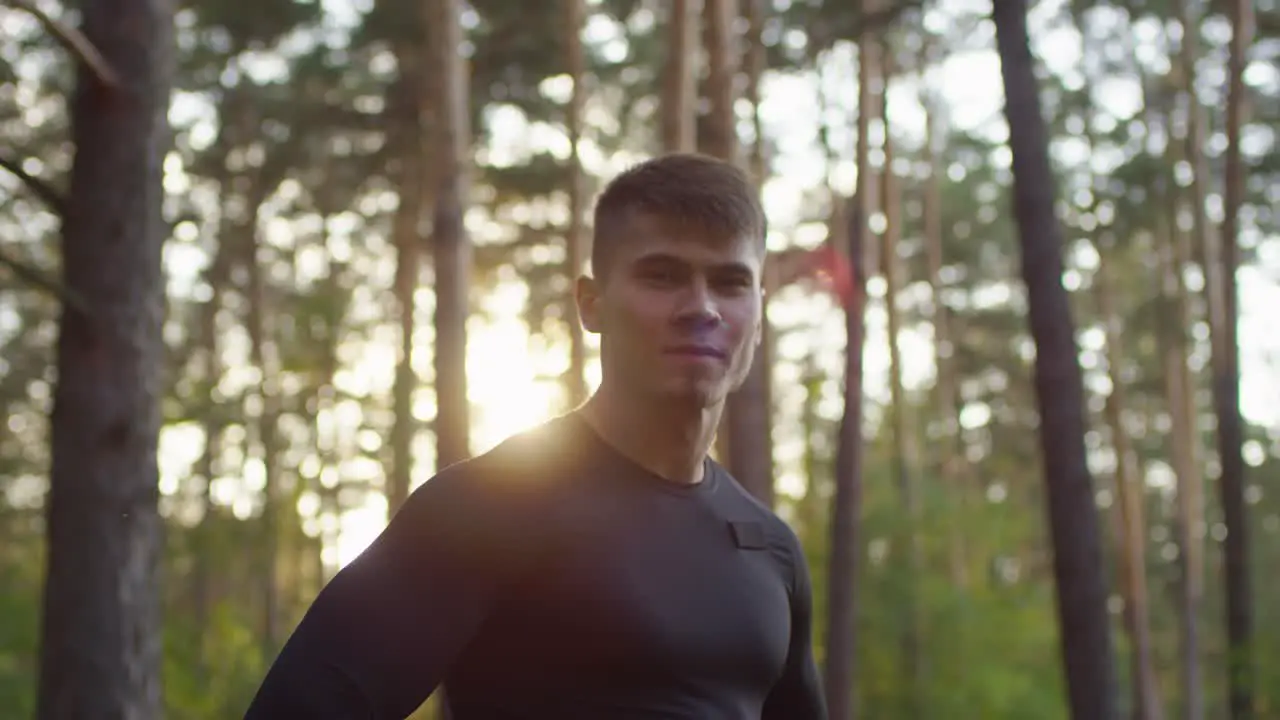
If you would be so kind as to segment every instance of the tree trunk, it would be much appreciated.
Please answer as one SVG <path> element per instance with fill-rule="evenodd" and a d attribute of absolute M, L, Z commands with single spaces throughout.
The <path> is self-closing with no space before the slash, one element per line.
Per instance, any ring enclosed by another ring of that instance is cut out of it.
<path fill-rule="evenodd" d="M 210 290 L 209 299 L 202 305 L 199 323 L 203 360 L 202 369 L 209 404 L 202 413 L 205 446 L 194 470 L 196 476 L 204 478 L 200 501 L 203 511 L 194 533 L 196 551 L 192 579 L 194 596 L 195 624 L 199 631 L 201 673 L 206 676 L 215 669 L 208 667 L 206 654 L 211 633 L 209 629 L 214 607 L 219 598 L 214 581 L 218 568 L 214 520 L 220 512 L 212 496 L 212 484 L 218 473 L 222 450 L 222 433 L 226 425 L 226 418 L 215 406 L 225 401 L 215 390 L 224 372 L 221 360 L 221 346 L 217 323 L 218 315 L 223 306 L 223 291 L 230 285 L 234 254 L 233 239 L 237 222 L 227 211 L 231 204 L 235 174 L 224 163 L 220 163 L 218 180 L 221 211 L 212 259 L 203 277 Z M 219 156 L 225 158 L 243 135 L 242 95 L 233 90 L 224 97 L 220 115 L 220 132 L 216 142 Z"/>
<path fill-rule="evenodd" d="M 819 427 L 820 417 L 819 409 L 822 399 L 822 391 L 825 375 L 813 357 L 809 355 L 801 364 L 801 380 L 805 389 L 800 422 L 803 441 L 802 463 L 806 486 L 805 493 L 798 507 L 799 524 L 808 537 L 813 537 L 814 528 L 822 528 L 827 524 L 821 513 L 828 505 L 819 476 L 820 460 L 815 440 L 819 432 L 827 432 Z"/>
<path fill-rule="evenodd" d="M 1248 720 L 1253 717 L 1252 605 L 1249 573 L 1248 530 L 1246 516 L 1244 463 L 1242 454 L 1243 430 L 1239 404 L 1238 304 L 1236 274 L 1238 265 L 1239 211 L 1244 200 L 1245 176 L 1240 146 L 1247 90 L 1243 79 L 1247 52 L 1254 34 L 1253 0 L 1231 0 L 1228 5 L 1233 31 L 1229 54 L 1226 132 L 1228 142 L 1225 161 L 1224 217 L 1221 236 L 1221 332 L 1213 352 L 1214 402 L 1216 407 L 1218 450 L 1221 469 L 1220 493 L 1227 536 L 1223 544 L 1226 592 L 1225 608 L 1228 646 L 1229 706 L 1232 720 Z"/>
<path fill-rule="evenodd" d="M 213 608 L 215 604 L 212 579 L 216 571 L 215 531 L 214 520 L 218 511 L 212 495 L 212 484 L 218 473 L 225 420 L 213 405 L 222 400 L 215 389 L 224 371 L 216 319 L 222 307 L 222 289 L 229 283 L 231 261 L 229 249 L 224 241 L 228 234 L 220 233 L 212 261 L 205 275 L 205 282 L 210 286 L 210 296 L 201 309 L 199 324 L 203 359 L 202 368 L 204 387 L 208 388 L 208 405 L 202 413 L 205 446 L 194 470 L 204 481 L 199 501 L 203 508 L 200 520 L 194 531 L 196 552 L 192 577 L 196 626 L 200 635 L 200 673 L 210 673 L 206 656 Z M 223 183 L 223 203 L 230 183 Z M 224 229 L 230 224 L 222 222 Z"/>
<path fill-rule="evenodd" d="M 584 83 L 586 72 L 581 36 L 584 25 L 584 0 L 566 0 L 566 34 L 567 64 L 572 82 L 572 92 L 566 114 L 566 125 L 570 142 L 569 221 L 566 243 L 567 275 L 572 283 L 583 272 L 586 258 L 587 238 L 584 226 L 585 205 L 583 169 L 580 153 L 585 97 Z M 570 294 L 565 305 L 565 312 L 570 338 L 570 363 L 567 384 L 570 405 L 576 407 L 586 400 L 586 346 L 583 327 L 577 315 L 576 304 Z"/>
<path fill-rule="evenodd" d="M 1206 184 L 1212 176 L 1205 154 L 1207 127 L 1207 113 L 1195 92 L 1196 64 L 1201 54 L 1199 44 L 1200 20 L 1192 15 L 1185 0 L 1173 0 L 1173 8 L 1182 30 L 1181 46 L 1178 56 L 1179 75 L 1183 85 L 1187 127 L 1185 146 L 1186 159 L 1192 169 L 1189 186 L 1195 247 L 1204 277 L 1204 294 L 1207 310 L 1207 319 L 1211 341 L 1221 333 L 1222 318 L 1221 295 L 1221 267 L 1218 262 L 1218 239 L 1206 214 L 1208 190 Z M 1202 574 L 1203 560 L 1198 557 L 1193 559 L 1193 568 Z"/>
<path fill-rule="evenodd" d="M 464 222 L 470 191 L 470 148 L 468 66 L 460 53 L 463 40 L 461 0 L 428 0 L 426 21 L 435 76 L 434 170 L 437 174 L 433 227 L 433 261 L 435 292 L 435 368 L 437 469 L 441 469 L 466 459 L 470 453 L 470 416 L 466 362 L 472 253 Z M 452 717 L 444 687 L 436 693 L 444 719 Z"/>
<path fill-rule="evenodd" d="M 921 548 L 917 534 L 920 510 L 914 474 L 917 466 L 916 449 L 903 386 L 901 356 L 898 341 L 902 326 L 896 299 L 902 287 L 899 251 L 901 228 L 901 204 L 900 189 L 892 167 L 895 150 L 888 115 L 888 87 L 893 68 L 891 46 L 882 43 L 882 68 L 881 117 L 885 119 L 886 134 L 883 141 L 884 163 L 881 176 L 882 200 L 886 221 L 881 258 L 884 279 L 889 360 L 890 408 L 894 474 L 905 519 L 900 530 L 897 544 L 904 553 L 904 581 L 900 612 L 903 623 L 901 638 L 902 669 L 906 692 L 904 696 L 903 719 L 920 717 L 921 677 L 920 619 L 917 608 L 917 579 L 921 570 Z"/>
<path fill-rule="evenodd" d="M 1199 556 L 1199 543 L 1193 532 L 1203 521 L 1203 513 L 1196 502 L 1202 481 L 1199 462 L 1199 437 L 1196 428 L 1197 413 L 1194 397 L 1195 387 L 1188 363 L 1188 343 L 1186 335 L 1192 324 L 1182 273 L 1186 265 L 1186 255 L 1176 247 L 1186 244 L 1185 234 L 1173 229 L 1175 223 L 1165 220 L 1156 236 L 1163 246 L 1160 253 L 1162 269 L 1164 311 L 1161 315 L 1161 337 L 1166 401 L 1171 420 L 1168 449 L 1177 478 L 1178 503 L 1175 530 L 1179 548 L 1180 634 L 1180 656 L 1183 720 L 1203 720 L 1203 711 L 1198 624 L 1202 592 L 1192 560 Z M 1166 207 L 1176 208 L 1176 204 L 1166 202 Z"/>
<path fill-rule="evenodd" d="M 422 118 L 425 86 L 419 63 L 414 62 L 420 47 L 406 43 L 397 53 L 401 75 L 394 87 L 399 97 L 388 99 L 388 104 L 396 110 L 387 115 L 393 126 L 392 137 L 398 148 L 395 174 L 399 202 L 393 221 L 393 241 L 398 256 L 393 292 L 398 313 L 400 345 L 393 387 L 393 424 L 390 438 L 391 464 L 386 490 L 389 520 L 408 498 L 412 482 L 413 442 L 418 430 L 418 423 L 413 413 L 413 397 L 420 380 L 413 365 L 416 306 L 415 298 L 420 276 L 426 178 L 426 158 Z"/>
<path fill-rule="evenodd" d="M 959 400 L 955 353 L 950 314 L 943 300 L 944 235 L 942 225 L 942 191 L 943 171 L 940 158 L 938 128 L 942 116 L 939 98 L 930 90 L 922 89 L 922 104 L 925 110 L 925 150 L 930 170 L 924 186 L 923 218 L 926 264 L 931 289 L 936 378 L 934 392 L 934 401 L 942 437 L 935 447 L 935 465 L 947 493 L 959 511 L 953 515 L 949 532 L 950 569 L 953 582 L 959 587 L 967 587 L 969 583 L 968 562 L 964 531 L 964 521 L 969 509 L 967 461 L 964 457 L 959 419 Z M 934 42 L 929 40 L 922 67 L 927 68 L 933 58 Z"/>
<path fill-rule="evenodd" d="M 1206 215 L 1207 195 L 1206 183 L 1211 176 L 1204 150 L 1206 141 L 1206 112 L 1195 93 L 1196 63 L 1201 53 L 1199 46 L 1200 21 L 1192 16 L 1185 0 L 1174 0 L 1174 10 L 1182 30 L 1182 41 L 1178 56 L 1187 126 L 1184 148 L 1185 158 L 1192 168 L 1189 200 L 1193 236 L 1178 236 L 1174 248 L 1180 268 L 1190 265 L 1193 256 L 1198 256 L 1205 282 L 1204 293 L 1211 346 L 1216 347 L 1216 339 L 1221 333 L 1220 303 L 1215 292 L 1209 292 L 1220 284 L 1216 234 Z M 1184 674 L 1198 673 L 1194 632 L 1204 588 L 1205 491 L 1202 465 L 1197 461 L 1194 466 L 1196 477 L 1186 486 L 1179 506 L 1188 526 L 1184 529 L 1188 549 L 1185 565 L 1183 636 Z M 1202 680 L 1198 677 L 1184 687 L 1184 715 L 1189 720 L 1200 720 L 1203 716 Z M 1183 387 L 1190 414 L 1188 420 L 1190 431 L 1198 435 L 1198 413 L 1193 379 L 1188 369 Z M 1184 300 L 1189 306 L 1189 290 L 1183 288 Z M 1190 320 L 1189 307 L 1185 319 Z"/>
<path fill-rule="evenodd" d="M 824 681 L 829 713 L 831 720 L 854 720 L 857 704 L 857 673 L 856 582 L 860 560 L 863 453 L 863 352 L 865 340 L 865 292 L 869 229 L 867 222 L 875 208 L 873 173 L 870 162 L 869 127 L 877 97 L 871 87 L 877 72 L 876 44 L 869 32 L 859 38 L 859 90 L 856 157 L 857 173 L 854 197 L 846 211 L 837 211 L 831 228 L 839 245 L 845 245 L 854 273 L 854 301 L 846 307 L 846 348 L 843 409 L 837 442 L 830 536 L 828 587 L 828 616 Z M 871 2 L 863 1 L 864 12 L 871 10 Z"/>
<path fill-rule="evenodd" d="M 242 227 L 243 236 L 235 239 L 244 244 L 241 262 L 247 271 L 248 285 L 246 292 L 247 309 L 246 326 L 250 344 L 249 357 L 260 373 L 258 392 L 260 403 L 256 425 L 258 445 L 264 474 L 263 505 L 261 513 L 263 562 L 262 589 L 263 614 L 262 641 L 266 657 L 274 657 L 283 639 L 279 593 L 279 569 L 282 534 L 278 426 L 280 414 L 279 368 L 274 331 L 267 319 L 271 304 L 259 253 L 257 214 L 270 189 L 261 179 L 256 179 Z"/>
<path fill-rule="evenodd" d="M 1161 280 L 1157 334 L 1164 378 L 1164 391 L 1171 427 L 1166 437 L 1167 449 L 1176 477 L 1177 505 L 1173 527 L 1178 549 L 1179 678 L 1182 720 L 1202 720 L 1204 703 L 1200 665 L 1199 612 L 1203 593 L 1200 570 L 1203 550 L 1198 534 L 1204 523 L 1199 418 L 1195 379 L 1189 364 L 1190 341 L 1188 334 L 1194 325 L 1184 274 L 1191 261 L 1190 236 L 1178 227 L 1177 219 L 1183 207 L 1180 196 L 1165 177 L 1157 180 L 1155 200 L 1168 211 L 1156 218 L 1155 239 Z M 1152 123 L 1161 123 L 1168 130 L 1171 126 L 1169 109 L 1163 96 L 1155 96 L 1158 106 L 1145 102 Z M 1178 162 L 1182 153 L 1172 141 L 1166 149 L 1167 162 Z"/>
<path fill-rule="evenodd" d="M 740 164 L 740 144 L 736 129 L 734 81 L 738 70 L 738 46 L 732 29 L 738 16 L 737 0 L 704 0 L 704 32 L 708 70 L 705 87 L 711 111 L 702 148 L 709 154 L 735 164 Z"/>
<path fill-rule="evenodd" d="M 469 316 L 469 292 L 471 269 L 471 250 L 463 221 L 468 202 L 470 177 L 467 68 L 460 52 L 462 41 L 461 6 L 458 0 L 430 0 L 428 26 L 435 35 L 431 44 L 437 77 L 434 85 L 438 95 L 434 162 L 439 172 L 433 226 L 433 259 L 436 296 L 435 319 L 435 389 L 437 396 L 437 466 L 442 468 L 465 459 L 470 453 L 466 365 L 467 336 L 466 323 Z"/>
<path fill-rule="evenodd" d="M 1048 158 L 1048 141 L 1028 39 L 1025 0 L 1003 0 L 992 7 L 1005 94 L 1004 110 L 1010 132 L 1014 185 L 1014 209 L 1022 246 L 1022 270 L 1027 290 L 1031 333 L 1036 344 L 1035 383 L 1040 411 L 1041 458 L 1046 484 L 1057 593 L 1060 638 L 1072 718 L 1079 720 L 1116 720 L 1114 673 L 1098 517 L 1091 475 L 1086 460 L 1082 377 L 1067 293 L 1063 285 L 1062 230 L 1054 212 L 1056 185 Z"/>
<path fill-rule="evenodd" d="M 671 0 L 668 28 L 667 57 L 664 69 L 662 107 L 662 145 L 665 152 L 692 152 L 696 146 L 695 106 L 697 99 L 697 76 L 695 59 L 699 34 L 698 17 L 695 0 Z"/>
<path fill-rule="evenodd" d="M 167 116 L 174 63 L 173 6 L 163 1 L 107 0 L 82 5 L 83 34 L 121 78 L 120 88 L 106 88 L 82 65 L 70 109 L 75 153 L 63 229 L 63 278 L 65 287 L 88 302 L 86 311 L 63 307 L 57 350 L 57 379 L 51 423 L 52 463 L 47 507 L 48 565 L 44 589 L 37 715 L 41 720 L 92 718 L 153 718 L 161 716 L 161 589 L 158 581 L 164 530 L 159 512 L 157 455 L 164 356 L 162 333 L 165 305 L 162 248 L 167 231 L 162 215 L 162 164 L 172 142 Z"/>
<path fill-rule="evenodd" d="M 1105 327 L 1108 367 L 1112 390 L 1106 401 L 1106 413 L 1116 459 L 1115 484 L 1121 584 L 1124 601 L 1124 624 L 1131 643 L 1131 679 L 1134 720 L 1162 720 L 1163 714 L 1152 657 L 1145 561 L 1146 528 L 1143 510 L 1143 478 L 1129 433 L 1124 424 L 1127 402 L 1121 365 L 1125 356 L 1122 347 L 1122 320 L 1115 304 L 1110 265 L 1115 260 L 1114 243 L 1104 248 L 1101 266 L 1096 276 L 1099 313 Z"/>
<path fill-rule="evenodd" d="M 745 58 L 746 74 L 746 95 L 751 104 L 752 110 L 753 139 L 747 163 L 749 171 L 761 190 L 768 177 L 768 168 L 766 160 L 766 145 L 761 110 L 761 86 L 764 74 L 767 68 L 767 56 L 763 36 L 763 30 L 767 8 L 765 0 L 745 0 L 744 15 L 748 29 Z"/>
<path fill-rule="evenodd" d="M 773 500 L 773 469 L 770 421 L 771 402 L 768 382 L 769 360 L 766 342 L 762 342 L 755 354 L 751 368 L 741 388 L 730 395 L 726 403 L 720 443 L 729 470 L 745 489 L 770 506 Z M 735 164 L 741 164 L 741 149 L 736 129 L 734 80 L 738 69 L 738 49 L 733 30 L 738 13 L 736 0 L 705 0 L 706 33 L 709 68 L 707 87 L 711 109 L 705 148 L 708 153 Z"/>

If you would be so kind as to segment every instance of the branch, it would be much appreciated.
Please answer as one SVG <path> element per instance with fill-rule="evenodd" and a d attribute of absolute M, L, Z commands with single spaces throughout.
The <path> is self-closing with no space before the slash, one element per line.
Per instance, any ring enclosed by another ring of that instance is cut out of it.
<path fill-rule="evenodd" d="M 859 34 L 880 31 L 885 29 L 910 11 L 923 8 L 926 0 L 901 0 L 886 7 L 870 11 L 861 12 L 857 20 Z"/>
<path fill-rule="evenodd" d="M 866 35 L 886 32 L 890 27 L 905 15 L 914 10 L 921 10 L 925 7 L 927 0 L 893 0 L 882 7 L 868 10 L 859 9 L 844 21 L 833 23 L 823 24 L 820 16 L 815 19 L 819 26 L 806 28 L 811 40 L 807 49 L 811 59 L 819 52 L 830 49 L 837 40 L 856 42 Z"/>
<path fill-rule="evenodd" d="M 61 218 L 65 216 L 65 202 L 62 196 L 48 183 L 26 172 L 19 162 L 0 156 L 0 167 L 12 174 L 20 180 L 35 194 L 48 205 L 51 210 Z"/>
<path fill-rule="evenodd" d="M 16 277 L 52 294 L 64 302 L 68 306 L 86 316 L 90 315 L 90 306 L 82 297 L 36 268 L 30 266 L 17 259 L 11 258 L 0 252 L 0 266 L 8 267 Z"/>
<path fill-rule="evenodd" d="M 68 51 L 90 69 L 92 73 L 101 84 L 112 89 L 118 89 L 122 86 L 119 77 L 90 41 L 80 32 L 74 28 L 65 25 L 53 18 L 36 6 L 32 0 L 7 0 L 8 4 L 33 16 L 47 32 L 54 36 Z"/>

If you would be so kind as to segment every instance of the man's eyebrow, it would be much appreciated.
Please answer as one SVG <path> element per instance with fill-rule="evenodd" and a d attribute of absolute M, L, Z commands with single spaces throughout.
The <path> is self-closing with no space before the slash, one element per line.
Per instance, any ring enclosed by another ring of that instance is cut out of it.
<path fill-rule="evenodd" d="M 670 253 L 658 251 L 638 255 L 632 262 L 637 265 L 650 265 L 675 264 L 687 266 L 692 264 L 689 260 Z M 713 272 L 728 273 L 737 273 L 749 275 L 754 273 L 753 269 L 749 264 L 739 261 L 728 261 L 719 263 L 714 263 L 709 266 Z"/>

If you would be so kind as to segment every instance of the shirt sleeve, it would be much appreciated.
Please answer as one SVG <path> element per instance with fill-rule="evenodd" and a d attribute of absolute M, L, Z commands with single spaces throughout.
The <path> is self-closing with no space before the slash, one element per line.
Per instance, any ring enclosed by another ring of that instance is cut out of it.
<path fill-rule="evenodd" d="M 812 592 L 810 575 L 805 557 L 796 538 L 791 534 L 790 564 L 792 568 L 791 619 L 791 635 L 788 655 L 783 674 L 767 697 L 760 720 L 828 720 L 825 698 L 813 655 L 812 636 Z"/>
<path fill-rule="evenodd" d="M 527 507 L 528 493 L 465 464 L 447 469 L 418 488 L 371 546 L 341 571 L 322 590 L 270 668 L 246 715 L 246 720 L 293 718 L 300 720 L 401 720 L 412 713 L 445 678 L 502 592 L 527 565 L 533 544 L 513 531 L 535 525 L 521 515 Z"/>

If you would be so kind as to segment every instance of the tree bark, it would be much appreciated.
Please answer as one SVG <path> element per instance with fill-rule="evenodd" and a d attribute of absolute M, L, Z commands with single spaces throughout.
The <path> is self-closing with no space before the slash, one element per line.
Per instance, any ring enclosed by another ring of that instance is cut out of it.
<path fill-rule="evenodd" d="M 1186 243 L 1185 234 L 1173 229 L 1173 223 L 1165 220 L 1157 234 L 1162 244 L 1161 257 L 1165 311 L 1162 315 L 1161 337 L 1166 401 L 1171 420 L 1168 449 L 1177 478 L 1177 506 L 1175 528 L 1179 551 L 1179 583 L 1180 681 L 1182 696 L 1182 717 L 1186 720 L 1203 720 L 1203 699 L 1198 627 L 1202 593 L 1193 562 L 1199 555 L 1199 543 L 1193 532 L 1203 520 L 1203 513 L 1196 502 L 1202 482 L 1199 460 L 1199 438 L 1196 428 L 1197 410 L 1194 398 L 1195 386 L 1188 363 L 1188 342 L 1185 334 L 1193 326 L 1181 273 L 1186 266 L 1185 254 L 1176 247 Z"/>
<path fill-rule="evenodd" d="M 1221 469 L 1220 493 L 1227 536 L 1223 544 L 1226 592 L 1226 616 L 1229 682 L 1229 708 L 1233 720 L 1248 720 L 1254 717 L 1253 696 L 1254 673 L 1251 644 L 1253 614 L 1249 572 L 1249 549 L 1245 494 L 1245 471 L 1242 453 L 1243 431 L 1239 397 L 1238 306 L 1236 273 L 1238 267 L 1239 213 L 1245 194 L 1245 169 L 1242 162 L 1240 145 L 1247 91 L 1243 76 L 1254 31 L 1253 0 L 1231 0 L 1228 5 L 1233 31 L 1229 54 L 1226 132 L 1228 142 L 1225 160 L 1224 217 L 1220 241 L 1221 259 L 1221 337 L 1213 351 L 1214 400 L 1217 418 L 1218 453 Z"/>
<path fill-rule="evenodd" d="M 63 284 L 90 302 L 90 313 L 63 307 L 57 350 L 57 379 L 51 423 L 52 464 L 47 509 L 48 565 L 44 591 L 37 715 L 42 720 L 93 718 L 153 718 L 161 716 L 161 595 L 158 577 L 164 530 L 159 512 L 157 455 L 164 370 L 163 322 L 166 303 L 161 251 L 167 232 L 162 213 L 162 166 L 172 142 L 167 116 L 174 64 L 173 5 L 162 0 L 107 0 L 82 5 L 83 35 L 119 74 L 120 88 L 108 89 L 85 67 L 78 68 L 77 86 L 70 107 L 75 154 L 63 227 Z"/>
<path fill-rule="evenodd" d="M 667 152 L 692 152 L 696 147 L 696 128 L 694 108 L 697 100 L 697 76 L 695 59 L 699 33 L 698 14 L 694 0 L 671 0 L 669 7 L 667 54 L 663 77 L 662 118 L 661 124 L 663 149 Z"/>
<path fill-rule="evenodd" d="M 274 329 L 268 322 L 270 301 L 259 252 L 257 215 L 270 190 L 260 178 L 255 180 L 242 229 L 244 235 L 235 239 L 243 244 L 241 262 L 247 271 L 248 285 L 246 289 L 247 312 L 245 322 L 250 344 L 249 361 L 259 369 L 260 379 L 257 390 L 260 404 L 256 425 L 257 440 L 264 472 L 263 505 L 260 518 L 263 536 L 262 610 L 263 614 L 262 641 L 266 657 L 274 657 L 284 639 L 281 625 L 278 575 L 282 538 L 278 425 L 280 413 L 279 368 Z"/>
<path fill-rule="evenodd" d="M 857 706 L 857 602 L 856 583 L 861 553 L 862 474 L 864 453 L 863 428 L 863 353 L 865 341 L 865 285 L 870 229 L 867 223 L 876 206 L 873 173 L 870 162 L 869 126 L 877 105 L 872 86 L 878 72 L 877 44 L 869 32 L 859 38 L 858 106 L 856 159 L 857 171 L 854 197 L 845 210 L 835 210 L 831 229 L 838 245 L 843 245 L 854 268 L 854 302 L 845 307 L 846 345 L 843 409 L 837 442 L 830 536 L 828 587 L 828 615 L 824 683 L 829 714 L 832 720 L 854 720 Z M 870 10 L 873 2 L 863 1 L 864 12 Z"/>
<path fill-rule="evenodd" d="M 709 154 L 734 164 L 740 164 L 741 145 L 736 130 L 734 81 L 739 68 L 739 55 L 733 27 L 738 15 L 737 0 L 704 0 L 704 32 L 708 70 L 705 87 L 710 107 L 710 118 L 702 147 Z"/>
<path fill-rule="evenodd" d="M 214 669 L 208 667 L 206 654 L 210 637 L 209 626 L 216 600 L 213 591 L 213 577 L 216 572 L 215 531 L 214 520 L 218 512 L 211 486 L 217 476 L 220 465 L 218 461 L 223 448 L 222 433 L 225 423 L 221 415 L 211 406 L 221 399 L 216 387 L 224 371 L 216 319 L 222 307 L 222 289 L 229 283 L 231 260 L 228 249 L 221 236 L 204 281 L 209 285 L 211 294 L 201 309 L 199 321 L 203 360 L 201 370 L 210 405 L 204 413 L 203 429 L 205 445 L 194 471 L 203 481 L 199 501 L 203 508 L 199 523 L 194 530 L 196 551 L 193 573 L 195 619 L 200 635 L 200 672 L 206 675 Z M 223 200 L 230 184 L 223 182 Z"/>
<path fill-rule="evenodd" d="M 753 140 L 747 162 L 749 171 L 761 190 L 768 177 L 768 167 L 766 159 L 766 146 L 761 109 L 762 100 L 761 89 L 764 74 L 767 68 L 767 54 L 763 39 L 763 30 L 767 8 L 765 0 L 742 0 L 744 4 L 744 16 L 748 29 L 744 61 L 746 69 L 746 96 L 752 107 Z"/>
<path fill-rule="evenodd" d="M 1106 413 L 1116 459 L 1115 483 L 1121 586 L 1125 604 L 1124 621 L 1131 645 L 1131 680 L 1134 720 L 1162 720 L 1163 714 L 1152 655 L 1145 557 L 1144 485 L 1137 457 L 1123 420 L 1128 406 L 1121 367 L 1123 355 L 1122 343 L 1123 331 L 1121 317 L 1115 303 L 1110 264 L 1115 261 L 1114 243 L 1103 243 L 1102 264 L 1096 276 L 1099 313 L 1105 326 L 1108 367 L 1112 390 L 1106 401 Z"/>
<path fill-rule="evenodd" d="M 466 366 L 467 344 L 466 324 L 470 314 L 469 296 L 472 268 L 472 250 L 464 223 L 470 192 L 469 68 L 461 53 L 463 37 L 461 0 L 428 0 L 426 18 L 432 64 L 436 73 L 432 83 L 436 109 L 433 142 L 436 179 L 432 250 L 436 302 L 434 318 L 435 335 L 434 384 L 436 399 L 435 433 L 438 470 L 462 461 L 470 455 L 470 413 Z M 435 693 L 444 720 L 452 717 L 445 686 Z"/>
<path fill-rule="evenodd" d="M 408 497 L 412 483 L 413 443 L 419 424 L 413 413 L 414 392 L 420 381 L 413 364 L 416 311 L 415 295 L 418 288 L 422 260 L 424 215 L 427 179 L 423 113 L 426 85 L 417 59 L 422 47 L 407 43 L 397 51 L 400 79 L 393 87 L 399 97 L 389 99 L 388 119 L 392 126 L 391 140 L 398 146 L 396 174 L 398 205 L 393 221 L 393 239 L 397 256 L 394 293 L 398 316 L 400 347 L 393 387 L 393 424 L 390 437 L 391 465 L 386 489 L 388 519 L 395 514 Z"/>
<path fill-rule="evenodd" d="M 888 84 L 894 70 L 890 45 L 881 44 L 882 68 L 881 116 L 885 121 L 886 134 L 883 141 L 884 163 L 881 176 L 882 200 L 886 220 L 881 259 L 884 280 L 889 360 L 890 406 L 894 475 L 905 519 L 899 532 L 897 544 L 905 555 L 901 616 L 903 620 L 901 643 L 903 680 L 905 685 L 903 719 L 920 717 L 921 677 L 921 651 L 917 589 L 917 581 L 922 565 L 918 533 L 920 509 L 915 477 L 917 454 L 903 385 L 901 352 L 898 343 L 902 325 L 896 299 L 902 287 L 900 275 L 902 262 L 898 254 L 901 232 L 901 191 L 892 167 L 895 151 L 888 112 Z"/>
<path fill-rule="evenodd" d="M 569 105 L 566 112 L 566 126 L 570 142 L 569 223 L 566 238 L 567 251 L 566 255 L 567 275 L 572 283 L 584 270 L 588 239 L 584 225 L 585 208 L 583 168 L 580 153 L 585 97 L 584 81 L 586 73 L 585 60 L 581 39 L 585 13 L 583 0 L 566 0 L 566 34 L 567 64 L 573 85 Z M 570 405 L 576 407 L 586 400 L 586 346 L 583 328 L 577 314 L 576 305 L 571 295 L 564 306 L 570 339 L 570 361 L 567 384 Z"/>
<path fill-rule="evenodd" d="M 1177 218 L 1184 206 L 1180 195 L 1167 179 L 1159 179 L 1156 186 L 1156 201 L 1167 210 L 1156 219 L 1155 237 L 1161 282 L 1159 299 L 1161 308 L 1157 333 L 1164 377 L 1164 391 L 1171 427 L 1167 437 L 1167 449 L 1176 477 L 1177 506 L 1173 526 L 1178 549 L 1179 681 L 1181 696 L 1180 714 L 1183 720 L 1203 720 L 1204 706 L 1200 653 L 1199 616 L 1203 596 L 1201 574 L 1203 545 L 1197 534 L 1204 523 L 1201 436 L 1197 426 L 1199 417 L 1195 379 L 1189 364 L 1190 341 L 1188 334 L 1195 324 L 1188 289 L 1183 279 L 1192 256 L 1190 235 L 1178 228 Z M 1151 122 L 1171 127 L 1169 110 L 1163 97 L 1157 95 L 1156 104 L 1146 102 Z M 1172 163 L 1180 159 L 1178 145 L 1171 142 L 1166 150 L 1167 160 Z"/>
<path fill-rule="evenodd" d="M 438 112 L 434 156 L 438 172 L 433 229 L 433 254 L 436 296 L 435 321 L 435 389 L 437 397 L 437 465 L 441 468 L 465 459 L 470 451 L 466 364 L 467 339 L 466 324 L 469 314 L 469 291 L 472 266 L 471 250 L 464 223 L 470 187 L 467 68 L 459 52 L 462 43 L 461 8 L 459 0 L 430 0 L 428 26 L 435 35 L 431 44 L 437 76 L 436 88 Z"/>
<path fill-rule="evenodd" d="M 943 172 L 940 158 L 938 129 L 941 116 L 940 100 L 933 91 L 925 89 L 922 93 L 926 127 L 925 151 L 930 170 L 924 188 L 923 218 L 926 264 L 931 289 L 936 378 L 934 392 L 937 419 L 941 426 L 941 440 L 934 449 L 935 465 L 947 493 L 958 510 L 950 524 L 950 569 L 953 582 L 961 588 L 969 586 L 969 561 L 964 530 L 964 520 L 970 508 L 967 461 L 964 456 L 959 419 L 959 396 L 954 344 L 950 312 L 943 300 L 944 235 L 942 224 L 942 194 Z M 935 44 L 930 40 L 925 52 L 925 69 L 933 58 Z"/>
<path fill-rule="evenodd" d="M 770 422 L 771 403 L 768 384 L 769 361 L 766 342 L 762 342 L 755 354 L 749 373 L 742 386 L 727 399 L 718 445 L 727 461 L 728 469 L 745 488 L 761 501 L 771 505 L 773 500 L 773 467 Z M 736 129 L 734 80 L 738 71 L 739 51 L 732 28 L 739 15 L 737 0 L 705 0 L 706 33 L 709 70 L 706 86 L 711 108 L 705 147 L 707 153 L 740 166 L 742 150 Z"/>
<path fill-rule="evenodd" d="M 993 4 L 993 15 L 1005 94 L 1004 111 L 1010 131 L 1014 185 L 1013 208 L 1020 234 L 1024 282 L 1027 289 L 1031 332 L 1036 345 L 1035 384 L 1040 410 L 1040 443 L 1054 558 L 1060 638 L 1071 711 L 1075 720 L 1116 720 L 1116 690 L 1097 511 L 1091 474 L 1086 462 L 1083 384 L 1068 297 L 1063 285 L 1062 230 L 1054 209 L 1056 186 L 1049 161 L 1048 141 L 1028 39 L 1025 0 L 1002 0 Z"/>

